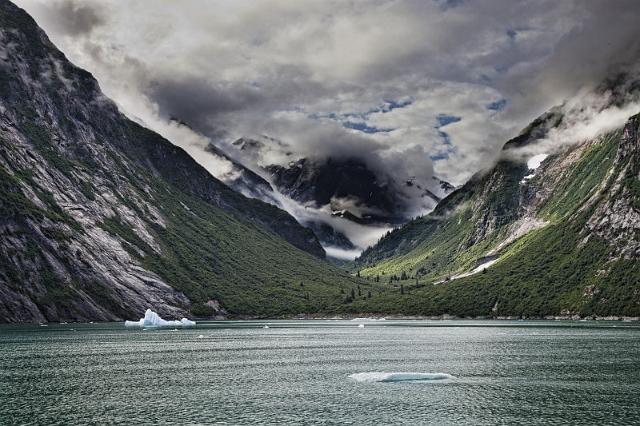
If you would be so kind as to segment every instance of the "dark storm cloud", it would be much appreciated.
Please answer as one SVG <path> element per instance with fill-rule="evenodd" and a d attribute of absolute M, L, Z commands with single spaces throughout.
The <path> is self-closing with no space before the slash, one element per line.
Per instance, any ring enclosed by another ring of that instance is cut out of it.
<path fill-rule="evenodd" d="M 189 80 L 162 80 L 152 82 L 144 92 L 157 105 L 159 114 L 166 119 L 176 119 L 184 122 L 194 130 L 207 134 L 220 134 L 224 129 L 217 125 L 219 117 L 238 111 L 244 110 L 264 101 L 264 96 L 258 88 L 244 85 L 213 83 L 194 78 Z"/>
<path fill-rule="evenodd" d="M 49 24 L 54 31 L 72 36 L 79 36 L 86 33 L 90 33 L 94 28 L 104 24 L 106 20 L 104 15 L 104 11 L 98 2 L 87 3 L 81 4 L 72 0 L 51 0 L 42 3 L 37 6 L 43 9 L 40 12 L 41 16 L 50 17 Z"/>
<path fill-rule="evenodd" d="M 336 156 L 357 155 L 396 175 L 407 173 L 400 160 L 411 153 L 410 169 L 427 173 L 434 171 L 457 184 L 496 159 L 504 142 L 550 106 L 556 105 L 586 86 L 594 86 L 617 71 L 632 69 L 638 58 L 640 2 L 632 0 L 533 0 L 436 0 L 392 0 L 299 2 L 282 0 L 205 0 L 140 2 L 119 0 L 85 1 L 19 0 L 71 59 L 94 73 L 107 93 L 127 112 L 162 132 L 169 118 L 183 121 L 203 135 L 226 143 L 238 137 L 268 135 L 285 141 L 298 156 Z M 402 103 L 409 99 L 409 105 L 389 111 L 373 111 L 384 102 Z M 438 120 L 445 115 L 462 118 L 443 127 Z M 289 161 L 274 151 L 266 161 Z"/>
<path fill-rule="evenodd" d="M 504 79 L 497 82 L 496 88 L 512 95 L 510 103 L 514 110 L 513 115 L 519 114 L 529 118 L 540 113 L 549 107 L 551 102 L 559 103 L 564 99 L 573 95 L 582 88 L 599 86 L 607 79 L 626 72 L 633 78 L 638 78 L 638 65 L 640 61 L 640 26 L 638 22 L 640 15 L 640 3 L 634 0 L 604 1 L 593 0 L 588 2 L 578 2 L 576 12 L 581 18 L 578 24 L 565 33 L 554 46 L 547 60 L 543 62 L 532 61 L 506 74 Z"/>

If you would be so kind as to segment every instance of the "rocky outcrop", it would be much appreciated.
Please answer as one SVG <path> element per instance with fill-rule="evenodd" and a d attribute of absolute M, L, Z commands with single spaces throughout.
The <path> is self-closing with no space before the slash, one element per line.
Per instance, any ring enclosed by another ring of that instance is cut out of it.
<path fill-rule="evenodd" d="M 0 201 L 0 321 L 112 320 L 139 316 L 150 306 L 164 317 L 224 314 L 226 306 L 217 296 L 258 298 L 250 293 L 259 290 L 268 277 L 278 282 L 280 275 L 314 270 L 339 281 L 341 276 L 307 253 L 323 259 L 325 253 L 312 231 L 301 226 L 292 216 L 272 205 L 240 195 L 210 175 L 181 149 L 153 132 L 127 119 L 101 91 L 94 77 L 71 64 L 25 12 L 6 0 L 0 0 Z M 268 300 L 252 305 L 254 310 L 269 305 Z M 287 260 L 292 262 L 291 270 L 283 270 Z M 255 269 L 239 270 L 245 264 Z M 242 286 L 242 291 L 232 291 L 234 286 Z"/>
<path fill-rule="evenodd" d="M 608 179 L 614 184 L 602 195 L 606 198 L 598 205 L 586 226 L 588 230 L 610 242 L 614 250 L 612 257 L 621 256 L 628 259 L 640 259 L 640 139 L 639 135 L 640 115 L 636 115 L 630 119 L 624 128 L 617 151 L 612 171 Z"/>

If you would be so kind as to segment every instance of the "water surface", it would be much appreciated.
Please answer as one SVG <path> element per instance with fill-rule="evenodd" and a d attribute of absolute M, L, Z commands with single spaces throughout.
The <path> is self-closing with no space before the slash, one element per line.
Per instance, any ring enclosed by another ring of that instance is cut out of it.
<path fill-rule="evenodd" d="M 126 328 L 121 324 L 0 325 L 0 424 L 309 424 L 488 424 L 640 424 L 640 327 L 637 323 L 607 322 L 444 321 L 232 321 L 199 323 L 195 328 L 146 330 Z M 390 380 L 358 380 L 362 377 L 376 377 L 374 373 L 424 373 L 429 380 Z"/>

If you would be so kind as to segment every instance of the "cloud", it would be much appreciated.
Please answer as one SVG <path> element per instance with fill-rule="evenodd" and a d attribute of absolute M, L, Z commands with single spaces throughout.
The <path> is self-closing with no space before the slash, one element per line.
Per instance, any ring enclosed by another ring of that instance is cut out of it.
<path fill-rule="evenodd" d="M 48 2 L 38 2 L 31 5 L 37 9 L 36 14 L 46 21 L 40 23 L 56 34 L 62 34 L 76 37 L 85 35 L 89 33 L 95 28 L 105 23 L 106 19 L 104 12 L 100 4 L 81 4 L 72 0 L 59 0 Z"/>
<path fill-rule="evenodd" d="M 563 116 L 561 123 L 557 126 L 549 130 L 545 137 L 521 147 L 504 151 L 503 154 L 506 158 L 525 160 L 537 155 L 557 153 L 570 145 L 594 139 L 614 130 L 621 128 L 631 116 L 640 112 L 640 97 L 637 92 L 634 101 L 625 102 L 621 105 L 616 104 L 616 97 L 611 91 L 595 94 L 589 91 L 585 91 L 564 104 L 558 110 Z"/>
<path fill-rule="evenodd" d="M 299 222 L 303 224 L 312 222 L 325 223 L 329 225 L 335 230 L 346 236 L 353 244 L 357 248 L 354 250 L 343 250 L 335 247 L 331 248 L 331 256 L 345 259 L 348 258 L 355 258 L 355 254 L 376 243 L 382 235 L 393 228 L 389 226 L 380 225 L 372 226 L 359 224 L 343 218 L 332 215 L 331 206 L 322 206 L 318 208 L 300 203 L 276 191 L 274 195 L 280 205 L 294 216 Z"/>
<path fill-rule="evenodd" d="M 499 156 L 503 143 L 524 128 L 533 117 L 575 95 L 582 87 L 595 87 L 608 75 L 628 68 L 639 58 L 640 40 L 637 19 L 640 3 L 633 0 L 606 1 L 505 0 L 449 1 L 395 0 L 296 2 L 281 0 L 196 0 L 143 2 L 115 0 L 18 0 L 39 22 L 71 60 L 95 74 L 107 94 L 116 100 L 122 110 L 164 134 L 188 138 L 189 143 L 169 137 L 176 144 L 191 146 L 191 154 L 205 161 L 200 153 L 208 143 L 227 144 L 239 137 L 267 135 L 284 141 L 295 156 L 357 156 L 398 181 L 409 175 L 437 175 L 460 185 L 476 171 L 487 167 Z M 291 158 L 276 149 L 260 161 L 287 162 Z M 177 135 L 167 123 L 174 118 L 191 126 Z M 441 116 L 456 116 L 461 120 L 444 124 L 438 121 Z"/>

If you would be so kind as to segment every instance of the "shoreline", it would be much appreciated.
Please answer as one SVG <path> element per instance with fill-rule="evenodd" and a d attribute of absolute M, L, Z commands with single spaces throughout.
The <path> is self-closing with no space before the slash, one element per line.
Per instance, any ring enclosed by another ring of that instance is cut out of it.
<path fill-rule="evenodd" d="M 380 321 L 384 320 L 397 321 L 522 321 L 534 321 L 547 322 L 562 321 L 585 322 L 640 322 L 640 316 L 593 316 L 583 317 L 576 315 L 549 315 L 542 317 L 510 316 L 489 316 L 461 317 L 444 314 L 435 316 L 407 315 L 401 315 L 393 314 L 389 315 L 379 314 L 360 313 L 356 314 L 329 315 L 325 314 L 308 314 L 273 316 L 249 316 L 243 315 L 208 318 L 201 318 L 195 317 L 190 319 L 197 321 L 272 321 L 284 320 L 293 321 L 316 320 L 351 321 L 355 320 L 368 321 Z M 91 321 L 64 320 L 48 322 L 0 322 L 0 325 L 16 325 L 21 324 L 28 325 L 69 324 L 94 324 L 120 322 L 125 320 L 107 321 Z"/>
<path fill-rule="evenodd" d="M 384 314 L 358 313 L 360 314 L 342 314 L 338 315 L 316 314 L 311 314 L 289 315 L 275 317 L 261 316 L 230 316 L 221 320 L 237 321 L 244 320 L 352 320 L 356 319 L 369 320 L 398 320 L 402 321 L 423 320 L 441 321 L 450 320 L 456 320 L 513 321 L 521 320 L 526 321 L 610 321 L 631 322 L 640 321 L 640 316 L 587 316 L 583 317 L 578 315 L 549 315 L 542 317 L 510 316 L 487 316 L 465 317 L 454 316 L 445 314 L 435 316 Z M 208 319 L 199 319 L 205 321 Z"/>

